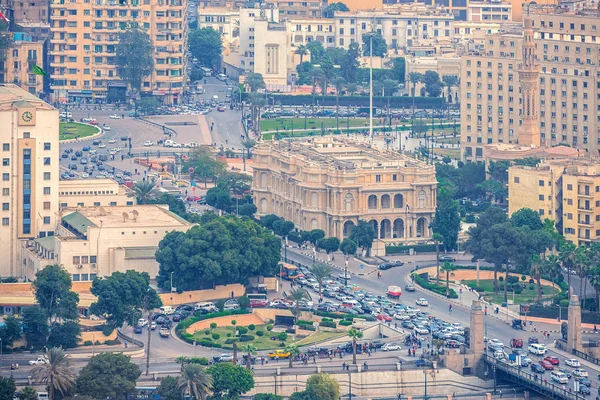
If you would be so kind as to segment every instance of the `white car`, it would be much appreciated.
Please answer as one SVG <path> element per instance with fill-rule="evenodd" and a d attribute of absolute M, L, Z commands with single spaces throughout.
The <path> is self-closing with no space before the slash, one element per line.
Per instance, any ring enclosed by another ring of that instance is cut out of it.
<path fill-rule="evenodd" d="M 499 350 L 503 348 L 504 346 L 503 342 L 501 340 L 497 339 L 490 339 L 489 341 L 488 339 L 487 345 L 488 349 L 493 350 Z"/>
<path fill-rule="evenodd" d="M 181 144 L 177 143 L 173 143 L 171 147 L 176 148 L 181 148 L 182 146 Z"/>
<path fill-rule="evenodd" d="M 81 178 L 89 178 L 89 174 L 87 173 L 82 173 L 81 176 Z"/>
<path fill-rule="evenodd" d="M 429 305 L 428 304 L 427 300 L 423 298 L 419 298 L 416 302 L 417 305 L 425 307 Z"/>
<path fill-rule="evenodd" d="M 112 144 L 116 143 L 116 139 L 114 138 L 110 138 L 108 141 L 109 144 Z"/>
<path fill-rule="evenodd" d="M 98 145 L 98 148 L 105 148 L 106 146 L 106 144 L 102 143 Z"/>
<path fill-rule="evenodd" d="M 565 360 L 565 364 L 571 367 L 576 368 L 581 366 L 581 365 L 578 359 L 577 359 L 571 358 L 573 359 L 567 359 Z"/>
<path fill-rule="evenodd" d="M 144 146 L 152 146 L 154 145 L 153 141 L 148 140 L 144 142 Z"/>
<path fill-rule="evenodd" d="M 581 368 L 577 368 L 572 371 L 572 375 L 578 377 L 588 377 L 588 372 L 585 370 Z"/>
<path fill-rule="evenodd" d="M 110 155 L 116 155 L 117 151 L 116 149 L 110 149 L 109 152 Z"/>
<path fill-rule="evenodd" d="M 409 315 L 401 313 L 398 313 L 393 315 L 393 318 L 402 321 L 407 321 L 411 320 L 411 317 Z"/>
<path fill-rule="evenodd" d="M 418 327 L 416 326 L 413 330 L 416 334 L 421 335 L 428 335 L 429 333 L 430 332 L 426 329 L 422 327 Z"/>
<path fill-rule="evenodd" d="M 114 114 L 113 114 L 108 117 L 111 119 L 120 119 L 120 117 L 118 115 Z"/>
<path fill-rule="evenodd" d="M 96 149 L 90 149 L 89 152 L 90 154 L 94 154 L 98 152 L 97 151 Z"/>
<path fill-rule="evenodd" d="M 35 360 L 31 360 L 29 361 L 29 365 L 33 366 L 38 365 L 43 365 L 48 363 L 48 359 L 47 359 L 44 357 L 39 357 Z"/>
<path fill-rule="evenodd" d="M 86 117 L 82 119 L 84 123 L 85 122 L 90 122 L 94 120 L 95 119 L 90 117 Z"/>
<path fill-rule="evenodd" d="M 384 351 L 394 351 L 401 350 L 401 346 L 400 345 L 389 343 L 387 343 L 383 345 L 381 349 Z"/>
<path fill-rule="evenodd" d="M 189 148 L 194 148 L 198 147 L 198 143 L 196 142 L 190 142 L 184 145 L 186 146 L 184 147 Z"/>
<path fill-rule="evenodd" d="M 111 127 L 109 126 L 103 126 L 103 130 L 108 131 L 112 130 L 111 129 Z"/>

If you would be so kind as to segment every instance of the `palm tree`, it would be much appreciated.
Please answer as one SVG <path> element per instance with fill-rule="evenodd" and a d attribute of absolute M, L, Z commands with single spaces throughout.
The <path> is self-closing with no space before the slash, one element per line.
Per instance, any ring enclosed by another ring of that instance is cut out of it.
<path fill-rule="evenodd" d="M 159 196 L 159 192 L 154 183 L 149 180 L 145 181 L 139 181 L 135 183 L 128 194 L 129 197 L 135 197 L 139 204 L 145 204 Z"/>
<path fill-rule="evenodd" d="M 414 126 L 414 117 L 415 105 L 416 85 L 417 83 L 422 81 L 423 77 L 423 75 L 417 72 L 410 72 L 408 77 L 413 86 L 412 89 L 412 124 L 410 125 Z M 414 129 L 413 131 L 411 127 L 412 133 L 413 136 L 414 134 Z"/>
<path fill-rule="evenodd" d="M 289 344 L 291 345 L 287 345 L 284 349 L 285 352 L 289 354 L 289 368 L 293 368 L 293 358 L 299 355 L 300 351 L 297 345 L 293 344 Z"/>
<path fill-rule="evenodd" d="M 246 365 L 250 370 L 252 367 L 252 354 L 256 354 L 256 347 L 252 346 L 251 344 L 247 344 L 245 348 L 244 346 L 244 354 L 245 352 L 248 356 L 248 358 L 246 361 Z"/>
<path fill-rule="evenodd" d="M 363 336 L 363 332 L 357 329 L 353 328 L 352 328 L 348 331 L 348 335 L 352 340 L 353 361 L 353 364 L 357 364 L 356 355 L 356 344 L 357 340 L 362 338 Z"/>
<path fill-rule="evenodd" d="M 308 54 L 308 51 L 305 45 L 299 45 L 295 52 L 296 55 L 297 53 L 300 57 L 300 64 L 302 64 L 304 55 Z"/>
<path fill-rule="evenodd" d="M 311 272 L 312 272 L 319 285 L 319 298 L 322 298 L 323 281 L 333 273 L 332 267 L 326 264 L 318 263 L 311 268 Z"/>
<path fill-rule="evenodd" d="M 454 265 L 447 261 L 446 261 L 442 267 L 441 266 L 441 270 L 446 272 L 446 295 L 448 298 L 449 294 L 449 275 L 450 271 L 454 269 Z"/>
<path fill-rule="evenodd" d="M 184 368 L 178 381 L 178 387 L 181 391 L 183 396 L 189 395 L 190 398 L 194 398 L 197 400 L 205 400 L 208 398 L 211 391 L 211 387 L 213 382 L 212 376 L 206 372 L 205 368 L 197 364 L 187 364 Z"/>
<path fill-rule="evenodd" d="M 62 348 L 53 347 L 46 352 L 47 363 L 33 367 L 32 371 L 32 375 L 36 381 L 46 385 L 48 389 L 49 400 L 54 400 L 55 392 L 57 389 L 63 396 L 67 390 L 75 385 L 76 374 L 71 368 L 69 357 Z"/>
<path fill-rule="evenodd" d="M 249 93 L 248 97 L 248 101 L 251 107 L 251 118 L 253 126 L 254 131 L 260 139 L 261 130 L 260 132 L 260 119 L 261 109 L 267 105 L 267 101 L 264 96 L 260 93 Z"/>
<path fill-rule="evenodd" d="M 538 301 L 541 301 L 542 293 L 543 293 L 542 289 L 541 280 L 541 273 L 543 261 L 539 255 L 533 255 L 530 268 L 530 274 L 532 278 L 536 280 L 538 289 L 537 297 Z M 505 281 L 505 285 L 509 284 Z"/>
<path fill-rule="evenodd" d="M 307 299 L 308 295 L 307 291 L 301 288 L 297 289 L 292 289 L 286 297 L 286 298 L 294 303 L 294 306 L 293 313 L 296 318 L 298 318 L 299 312 L 300 302 Z"/>
<path fill-rule="evenodd" d="M 559 260 L 563 268 L 565 268 L 567 272 L 568 289 L 570 294 L 571 287 L 570 283 L 571 277 L 571 272 L 574 267 L 575 254 L 576 246 L 571 242 L 566 241 L 562 241 L 559 246 L 560 251 L 559 256 Z"/>
<path fill-rule="evenodd" d="M 256 141 L 252 139 L 246 139 L 241 141 L 242 146 L 246 149 L 247 153 L 247 159 L 250 159 L 251 155 L 251 149 L 256 145 Z"/>
<path fill-rule="evenodd" d="M 437 276 L 437 285 L 439 285 L 440 279 L 440 273 L 439 252 L 439 242 L 443 241 L 443 237 L 442 235 L 438 233 L 434 233 L 432 237 L 435 243 L 436 249 L 436 256 Z"/>
<path fill-rule="evenodd" d="M 600 311 L 600 268 L 598 267 L 594 267 L 590 272 L 589 277 L 590 283 L 594 289 L 595 291 L 595 302 L 596 312 Z"/>

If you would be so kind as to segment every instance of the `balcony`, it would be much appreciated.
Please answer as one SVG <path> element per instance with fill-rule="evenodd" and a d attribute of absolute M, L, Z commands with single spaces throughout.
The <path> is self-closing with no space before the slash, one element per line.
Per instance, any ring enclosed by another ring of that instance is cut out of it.
<path fill-rule="evenodd" d="M 592 222 L 593 221 L 585 219 L 587 220 L 580 220 L 578 221 L 578 225 L 587 226 L 592 226 Z"/>
<path fill-rule="evenodd" d="M 595 195 L 591 192 L 587 191 L 578 191 L 578 196 L 585 197 L 590 197 L 590 198 L 594 196 Z"/>

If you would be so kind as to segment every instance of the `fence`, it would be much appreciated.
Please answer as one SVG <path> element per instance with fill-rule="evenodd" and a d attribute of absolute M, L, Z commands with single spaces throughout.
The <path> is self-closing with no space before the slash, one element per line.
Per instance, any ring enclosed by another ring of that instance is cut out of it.
<path fill-rule="evenodd" d="M 587 354 L 576 349 L 573 349 L 572 352 L 575 355 L 582 358 L 587 361 L 593 363 L 597 365 L 600 365 L 600 359 Z"/>

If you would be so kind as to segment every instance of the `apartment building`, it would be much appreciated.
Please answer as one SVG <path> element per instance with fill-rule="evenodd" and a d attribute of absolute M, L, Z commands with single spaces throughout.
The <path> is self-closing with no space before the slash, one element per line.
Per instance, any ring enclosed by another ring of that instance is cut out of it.
<path fill-rule="evenodd" d="M 334 19 L 316 18 L 290 18 L 289 21 L 291 33 L 291 42 L 292 46 L 297 47 L 301 45 L 305 45 L 313 41 L 318 41 L 322 43 L 325 48 L 334 47 L 336 46 L 336 35 Z"/>
<path fill-rule="evenodd" d="M 223 40 L 223 44 L 225 47 L 233 43 L 234 39 L 239 38 L 240 30 L 240 13 L 239 9 L 235 9 L 222 7 L 199 7 L 198 12 L 198 28 L 211 28 L 221 34 Z"/>
<path fill-rule="evenodd" d="M 74 0 L 67 2 L 63 0 L 55 0 L 51 5 L 51 25 L 50 72 L 52 76 L 51 88 L 54 92 L 54 100 L 64 102 L 103 103 L 109 101 L 125 100 L 127 85 L 118 75 L 117 68 L 114 64 L 116 51 L 120 33 L 136 24 L 149 35 L 154 44 L 154 70 L 151 76 L 144 80 L 141 90 L 143 94 L 152 95 L 167 104 L 177 104 L 184 89 L 185 77 L 185 50 L 187 38 L 186 0 Z"/>
<path fill-rule="evenodd" d="M 38 22 L 48 23 L 49 19 L 49 0 L 0 0 L 0 10 L 3 10 L 3 14 L 13 23 L 18 24 L 25 22 L 27 23 Z"/>
<path fill-rule="evenodd" d="M 453 36 L 453 28 L 454 16 L 440 8 L 430 8 L 418 3 L 399 5 L 392 9 L 386 9 L 386 11 L 372 11 L 338 12 L 335 16 L 336 45 L 347 49 L 351 43 L 357 42 L 362 46 L 362 35 L 375 31 L 381 34 L 388 45 L 388 53 L 393 53 L 400 49 L 405 49 L 409 52 L 411 47 L 426 44 L 432 44 L 442 41 L 451 41 Z"/>
<path fill-rule="evenodd" d="M 582 154 L 595 154 L 600 146 L 600 119 L 597 115 L 600 105 L 600 88 L 595 81 L 599 75 L 600 41 L 596 36 L 600 23 L 596 23 L 597 11 L 552 13 L 536 13 L 534 9 L 531 14 L 536 66 L 539 66 L 538 89 L 533 94 L 535 99 L 533 110 L 537 113 L 540 144 L 547 147 L 563 144 L 579 149 Z M 518 69 L 522 61 L 523 36 L 518 34 L 501 34 L 486 36 L 484 51 L 463 55 L 461 66 L 461 146 L 462 158 L 466 160 L 482 159 L 484 146 L 488 144 L 519 142 L 518 131 L 521 125 L 523 101 L 520 91 L 521 84 Z"/>
<path fill-rule="evenodd" d="M 307 17 L 318 18 L 322 17 L 322 10 L 327 4 L 321 0 L 265 0 L 264 4 L 268 7 L 277 8 L 282 18 Z"/>
<path fill-rule="evenodd" d="M 134 206 L 136 203 L 135 197 L 130 197 L 127 188 L 119 184 L 111 179 L 106 178 L 102 179 L 87 179 L 61 180 L 59 183 L 59 209 L 93 207 Z"/>
<path fill-rule="evenodd" d="M 600 240 L 600 165 L 597 160 L 580 160 L 566 161 L 546 161 L 535 167 L 513 166 L 509 169 L 509 199 L 509 214 L 526 207 L 538 211 L 542 219 L 548 218 L 554 221 L 559 232 L 568 240 L 580 245 Z"/>
<path fill-rule="evenodd" d="M 36 239 L 29 244 L 24 255 L 24 275 L 30 278 L 39 270 L 50 264 L 58 263 L 68 271 L 74 281 L 91 281 L 97 276 L 108 276 L 117 271 L 124 272 L 131 269 L 141 272 L 148 272 L 152 280 L 158 273 L 158 265 L 154 256 L 160 242 L 167 233 L 174 231 L 186 231 L 194 225 L 168 211 L 168 207 L 163 205 L 140 205 L 133 207 L 110 206 L 106 207 L 90 207 L 61 210 L 62 217 L 55 237 Z"/>
<path fill-rule="evenodd" d="M 0 252 L 4 255 L 0 261 L 0 276 L 23 276 L 21 253 L 28 241 L 40 237 L 53 236 L 56 229 L 56 218 L 58 210 L 58 186 L 59 179 L 58 166 L 60 153 L 58 139 L 59 123 L 58 110 L 21 88 L 13 84 L 0 85 L 0 132 L 2 168 L 0 226 Z"/>
<path fill-rule="evenodd" d="M 376 248 L 387 244 L 416 243 L 431 240 L 430 224 L 435 214 L 437 185 L 434 167 L 413 158 L 373 147 L 365 143 L 335 137 L 324 137 L 291 141 L 264 142 L 255 148 L 253 171 L 253 196 L 259 215 L 275 214 L 293 222 L 300 230 L 323 229 L 327 235 L 345 239 L 360 220 L 370 221 L 376 233 Z"/>
<path fill-rule="evenodd" d="M 467 20 L 471 22 L 507 22 L 512 21 L 512 5 L 510 2 L 494 1 L 470 1 L 468 5 L 468 15 Z"/>
<path fill-rule="evenodd" d="M 33 74 L 32 69 L 35 64 L 43 68 L 44 64 L 43 56 L 44 40 L 34 40 L 32 36 L 16 31 L 13 35 L 13 46 L 6 51 L 6 59 L 0 62 L 0 82 L 12 83 L 19 86 L 33 95 L 43 92 L 43 77 Z"/>

